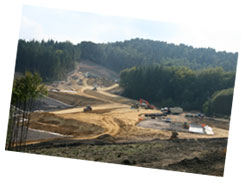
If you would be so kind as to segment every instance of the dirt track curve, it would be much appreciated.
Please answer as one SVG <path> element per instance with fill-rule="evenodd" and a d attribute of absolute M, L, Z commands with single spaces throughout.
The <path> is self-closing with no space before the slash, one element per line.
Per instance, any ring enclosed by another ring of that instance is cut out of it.
<path fill-rule="evenodd" d="M 92 105 L 93 111 L 89 112 L 83 112 L 84 106 L 78 106 L 74 108 L 52 111 L 44 115 L 43 113 L 36 113 L 32 115 L 31 127 L 34 129 L 44 130 L 59 133 L 65 135 L 70 135 L 69 139 L 93 139 L 106 134 L 113 137 L 117 141 L 123 142 L 126 141 L 140 141 L 156 139 L 168 139 L 171 135 L 171 131 L 163 131 L 158 129 L 148 128 L 144 128 L 136 125 L 139 121 L 141 114 L 159 112 L 158 110 L 132 109 L 131 110 L 130 105 L 133 101 L 129 99 L 108 93 L 107 91 L 119 86 L 116 83 L 111 86 L 105 87 L 100 87 L 95 91 L 92 90 L 94 87 L 88 84 L 88 79 L 81 74 L 78 73 L 79 67 L 77 70 L 68 77 L 68 81 L 71 81 L 70 85 L 64 83 L 59 85 L 58 87 L 62 92 L 53 93 L 53 95 L 59 95 L 63 93 L 63 89 L 71 89 L 73 94 L 70 97 L 82 96 L 88 100 L 101 101 Z M 180 132 L 179 134 L 179 138 L 211 138 L 228 137 L 228 131 L 224 129 L 213 127 L 215 134 L 214 136 L 192 134 Z M 171 116 L 169 117 L 174 121 L 188 121 L 184 116 Z M 83 80 L 82 85 L 78 85 L 76 81 L 73 77 Z M 31 143 L 39 142 L 39 140 L 30 142 Z"/>

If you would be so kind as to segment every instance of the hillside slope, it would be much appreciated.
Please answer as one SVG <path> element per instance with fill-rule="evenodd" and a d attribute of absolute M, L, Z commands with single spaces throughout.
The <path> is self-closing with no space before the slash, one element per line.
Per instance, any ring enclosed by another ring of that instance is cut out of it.
<path fill-rule="evenodd" d="M 87 60 L 80 60 L 79 63 L 79 67 L 80 67 L 79 71 L 84 73 L 88 72 L 91 73 L 96 76 L 107 79 L 108 80 L 114 80 L 119 79 L 119 74 L 116 72 L 109 69 L 105 67 L 94 63 L 94 62 Z"/>
<path fill-rule="evenodd" d="M 24 72 L 27 70 L 33 72 L 39 72 L 42 78 L 46 81 L 51 81 L 63 79 L 67 73 L 75 69 L 76 63 L 82 61 L 82 65 L 92 65 L 92 63 L 105 67 L 109 69 L 104 75 L 109 75 L 116 77 L 116 74 L 112 73 L 112 71 L 119 73 L 121 70 L 135 66 L 156 64 L 168 66 L 185 66 L 194 70 L 199 70 L 209 68 L 221 67 L 226 71 L 236 71 L 238 53 L 218 52 L 212 48 L 195 48 L 184 44 L 176 45 L 165 42 L 142 39 L 137 38 L 120 42 L 98 44 L 91 42 L 82 42 L 76 45 L 69 42 L 56 42 L 52 40 L 40 42 L 35 40 L 31 41 L 19 40 L 17 53 L 16 66 L 16 72 Z M 91 61 L 91 64 L 85 62 L 85 60 Z"/>

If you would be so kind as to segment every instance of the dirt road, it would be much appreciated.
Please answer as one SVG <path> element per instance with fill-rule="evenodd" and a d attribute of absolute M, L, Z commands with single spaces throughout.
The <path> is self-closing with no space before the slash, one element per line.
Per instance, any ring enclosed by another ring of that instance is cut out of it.
<path fill-rule="evenodd" d="M 93 139 L 107 134 L 115 139 L 114 140 L 118 142 L 139 141 L 158 139 L 169 139 L 172 132 L 170 131 L 157 128 L 153 128 L 153 126 L 145 127 L 141 125 L 136 125 L 140 122 L 141 114 L 148 113 L 157 113 L 161 111 L 155 110 L 135 109 L 131 109 L 130 106 L 135 101 L 120 96 L 108 93 L 107 91 L 119 86 L 116 83 L 111 86 L 103 87 L 105 86 L 100 87 L 95 91 L 92 90 L 93 86 L 88 84 L 89 79 L 79 72 L 80 68 L 76 68 L 78 69 L 68 77 L 67 82 L 60 82 L 56 87 L 61 91 L 71 89 L 74 93 L 56 92 L 51 92 L 49 96 L 71 106 L 76 106 L 68 109 L 60 109 L 52 111 L 48 113 L 36 113 L 32 115 L 31 127 L 35 129 L 44 130 L 72 136 L 70 139 Z M 216 125 L 213 122 L 212 125 L 215 135 L 211 136 L 179 132 L 179 138 L 183 139 L 192 138 L 211 138 L 228 137 L 228 130 L 224 129 L 220 126 Z M 170 118 L 176 122 L 184 122 L 188 120 L 183 116 L 170 115 Z M 87 105 L 85 104 L 90 104 L 94 110 L 90 112 L 83 112 L 83 108 Z M 79 80 L 81 80 L 82 84 L 78 84 Z"/>
<path fill-rule="evenodd" d="M 31 114 L 30 128 L 32 128 L 27 144 L 30 144 L 27 148 L 28 152 L 82 159 L 115 163 L 153 168 L 182 171 L 222 176 L 224 170 L 225 154 L 229 125 L 229 121 L 218 120 L 214 120 L 207 118 L 200 121 L 212 127 L 215 134 L 211 136 L 180 131 L 178 134 L 179 139 L 171 140 L 172 131 L 168 130 L 168 125 L 161 120 L 147 119 L 144 114 L 151 113 L 160 113 L 160 110 L 131 109 L 131 104 L 138 102 L 124 97 L 109 93 L 107 92 L 118 88 L 118 84 L 109 85 L 110 82 L 100 87 L 96 90 L 92 90 L 95 81 L 102 83 L 99 79 L 86 78 L 80 71 L 88 71 L 77 66 L 77 71 L 69 73 L 67 80 L 48 86 L 50 90 L 49 97 L 56 100 L 45 103 L 43 107 L 47 107 L 47 112 L 35 112 Z M 173 123 L 180 125 L 187 121 L 197 120 L 188 118 L 182 115 L 167 115 Z M 88 104 L 94 109 L 89 112 L 83 112 L 84 107 Z M 94 69 L 94 65 L 91 65 L 86 68 Z"/>

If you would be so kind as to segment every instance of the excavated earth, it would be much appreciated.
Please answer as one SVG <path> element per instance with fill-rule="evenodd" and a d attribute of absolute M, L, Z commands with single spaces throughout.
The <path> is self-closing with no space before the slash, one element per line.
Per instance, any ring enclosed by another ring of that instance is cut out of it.
<path fill-rule="evenodd" d="M 66 81 L 57 82 L 47 86 L 50 91 L 48 97 L 42 100 L 31 116 L 30 128 L 34 131 L 29 134 L 27 143 L 26 152 L 91 160 L 154 168 L 221 176 L 223 176 L 226 149 L 229 125 L 229 121 L 222 121 L 207 119 L 199 121 L 212 127 L 214 132 L 213 136 L 183 132 L 178 132 L 178 139 L 170 140 L 172 132 L 158 127 L 155 123 L 151 123 L 147 126 L 143 126 L 144 114 L 149 113 L 159 113 L 159 110 L 131 109 L 131 105 L 137 102 L 136 101 L 107 92 L 119 88 L 118 84 L 105 81 L 98 78 L 88 78 L 82 73 L 85 69 L 78 67 L 75 72 L 70 73 Z M 166 116 L 178 124 L 194 120 L 187 118 L 182 114 L 180 115 L 172 115 Z M 34 130 L 44 131 L 53 135 L 36 135 Z M 83 112 L 84 107 L 89 104 L 93 108 L 92 112 Z M 97 82 L 99 85 L 95 91 L 93 84 Z"/>

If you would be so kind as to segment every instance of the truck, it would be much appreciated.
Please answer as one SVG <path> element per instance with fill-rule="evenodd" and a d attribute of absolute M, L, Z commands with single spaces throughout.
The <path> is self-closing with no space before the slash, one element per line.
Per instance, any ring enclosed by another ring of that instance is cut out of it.
<path fill-rule="evenodd" d="M 169 114 L 174 114 L 175 115 L 183 113 L 183 109 L 180 107 L 164 107 L 160 109 L 161 111 L 161 112 Z"/>

